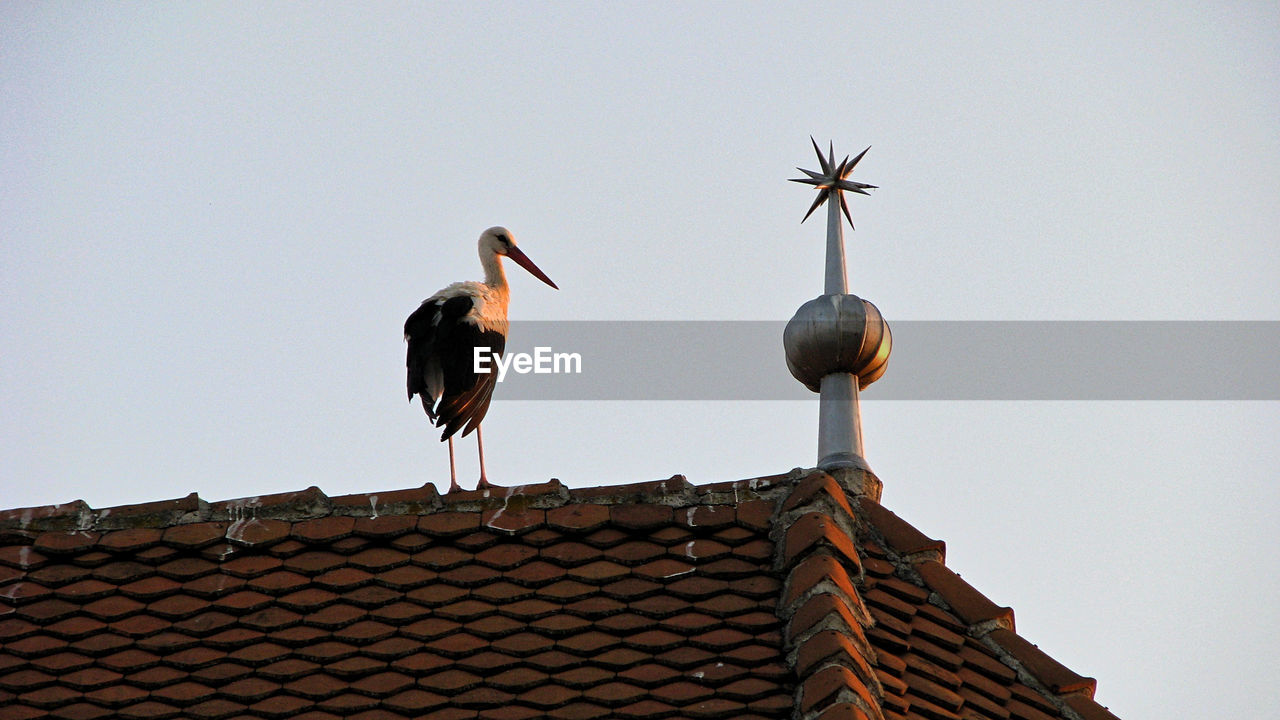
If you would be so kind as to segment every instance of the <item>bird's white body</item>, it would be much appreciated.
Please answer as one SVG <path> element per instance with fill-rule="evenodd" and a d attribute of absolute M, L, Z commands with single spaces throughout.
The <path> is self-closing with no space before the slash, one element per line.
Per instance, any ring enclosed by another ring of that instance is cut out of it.
<path fill-rule="evenodd" d="M 422 302 L 423 304 L 432 303 L 456 297 L 467 297 L 473 299 L 473 308 L 463 317 L 464 321 L 469 322 L 484 330 L 496 331 L 506 335 L 509 327 L 507 316 L 509 300 L 509 290 L 504 277 L 502 284 L 491 285 L 483 282 L 471 281 L 454 282 Z"/>
<path fill-rule="evenodd" d="M 449 442 L 452 490 L 458 489 L 453 470 L 452 436 L 461 429 L 463 437 L 475 429 L 480 443 L 480 423 L 486 414 L 496 382 L 496 374 L 491 372 L 478 373 L 474 363 L 478 352 L 483 351 L 491 356 L 500 356 L 504 350 L 508 326 L 509 287 L 500 261 L 500 256 L 507 256 L 552 287 L 557 287 L 516 246 L 511 234 L 504 228 L 493 226 L 480 235 L 478 249 L 485 278 L 483 282 L 466 281 L 453 283 L 426 299 L 405 322 L 404 335 L 407 344 L 408 393 L 410 400 L 418 394 L 431 423 L 444 428 L 441 439 Z M 481 445 L 481 487 L 487 486 Z"/>

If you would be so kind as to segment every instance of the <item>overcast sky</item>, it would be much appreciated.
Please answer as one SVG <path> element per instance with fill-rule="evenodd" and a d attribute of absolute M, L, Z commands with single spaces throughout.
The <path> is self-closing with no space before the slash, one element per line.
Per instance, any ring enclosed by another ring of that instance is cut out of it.
<path fill-rule="evenodd" d="M 799 224 L 813 194 L 786 179 L 815 166 L 809 135 L 845 154 L 872 147 L 854 176 L 881 189 L 849 199 L 858 230 L 848 235 L 852 292 L 873 301 L 890 320 L 1279 320 L 1280 10 L 1274 2 L 1162 3 L 1141 10 L 1126 3 L 629 3 L 0 3 L 0 508 L 83 500 L 98 508 L 198 493 L 208 501 L 317 487 L 332 495 L 447 483 L 447 451 L 404 395 L 402 321 L 422 299 L 449 282 L 480 277 L 474 242 L 484 227 L 506 224 L 560 292 L 511 267 L 513 320 L 784 320 L 822 289 L 823 217 Z M 1072 669 L 1099 678 L 1098 699 L 1123 718 L 1256 717 L 1272 694 L 1280 632 L 1280 565 L 1274 556 L 1280 402 L 877 401 L 873 385 L 862 408 L 868 460 L 885 484 L 884 505 L 948 546 L 948 565 L 998 603 L 1015 607 L 1018 631 Z M 816 462 L 816 402 L 755 400 L 748 386 L 737 402 L 502 400 L 502 387 L 485 424 L 489 477 L 505 486 L 559 479 L 577 488 L 682 475 L 699 484 L 781 472 Z M 459 442 L 460 478 L 475 482 L 474 442 Z M 1001 367 L 970 367 L 968 381 L 981 384 Z M 1207 342 L 1187 355 L 1210 358 L 1222 350 Z M 759 347 L 786 374 L 779 346 Z"/>

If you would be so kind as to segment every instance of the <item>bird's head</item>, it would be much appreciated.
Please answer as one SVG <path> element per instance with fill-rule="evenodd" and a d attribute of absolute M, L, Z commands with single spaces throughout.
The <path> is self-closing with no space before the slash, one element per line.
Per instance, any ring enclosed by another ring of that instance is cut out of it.
<path fill-rule="evenodd" d="M 557 285 L 551 280 L 517 247 L 513 236 L 505 227 L 495 226 L 484 231 L 479 240 L 479 250 L 482 257 L 489 255 L 500 255 L 508 257 L 539 279 L 553 288 L 558 289 Z"/>

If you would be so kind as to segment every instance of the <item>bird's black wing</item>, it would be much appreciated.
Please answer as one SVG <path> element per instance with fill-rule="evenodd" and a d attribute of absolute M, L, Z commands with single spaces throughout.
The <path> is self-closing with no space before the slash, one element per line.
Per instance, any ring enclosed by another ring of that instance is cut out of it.
<path fill-rule="evenodd" d="M 498 372 L 494 359 L 501 356 L 505 348 L 505 337 L 501 332 L 484 330 L 464 319 L 449 329 L 449 342 L 440 342 L 441 365 L 444 382 L 444 393 L 436 409 L 437 417 L 436 424 L 445 428 L 441 440 L 447 439 L 465 426 L 462 435 L 466 436 L 482 421 L 487 411 L 493 390 L 497 382 Z M 486 348 L 489 372 L 476 372 L 476 348 Z"/>
<path fill-rule="evenodd" d="M 407 369 L 407 393 L 410 400 L 419 395 L 425 411 L 433 422 L 438 418 L 434 407 L 444 391 L 444 385 L 439 348 L 443 328 L 445 334 L 471 310 L 474 301 L 470 297 L 461 296 L 446 299 L 437 297 L 428 298 L 407 318 L 404 328 L 404 336 L 407 343 L 406 365 Z"/>
<path fill-rule="evenodd" d="M 407 368 L 407 391 L 410 402 L 415 395 L 421 395 L 424 406 L 430 415 L 432 411 L 428 403 L 429 395 L 427 391 L 427 368 L 430 363 L 429 351 L 434 337 L 436 323 L 442 303 L 429 299 L 421 304 L 407 319 L 404 326 L 404 337 L 407 344 L 406 364 Z"/>
<path fill-rule="evenodd" d="M 408 342 L 407 359 L 407 391 L 410 399 L 418 394 L 429 417 L 436 426 L 445 428 L 441 440 L 447 439 L 465 426 L 463 435 L 469 434 L 485 416 L 497 377 L 496 364 L 490 360 L 488 373 L 477 373 L 475 367 L 476 347 L 487 348 L 492 357 L 500 357 L 506 346 L 503 333 L 482 330 L 468 316 L 474 305 L 474 298 L 463 295 L 446 299 L 434 298 L 424 302 L 405 322 L 405 336 Z"/>
<path fill-rule="evenodd" d="M 408 370 L 407 385 L 409 401 L 416 395 L 421 397 L 422 407 L 431 420 L 435 420 L 435 401 L 440 397 L 440 364 L 434 353 L 436 331 L 442 318 L 445 300 L 432 297 L 422 302 L 404 322 L 404 342 L 408 343 L 408 349 L 404 355 L 404 364 Z M 454 304 L 451 309 L 455 314 L 461 308 Z M 468 309 L 461 309 L 464 314 Z"/>

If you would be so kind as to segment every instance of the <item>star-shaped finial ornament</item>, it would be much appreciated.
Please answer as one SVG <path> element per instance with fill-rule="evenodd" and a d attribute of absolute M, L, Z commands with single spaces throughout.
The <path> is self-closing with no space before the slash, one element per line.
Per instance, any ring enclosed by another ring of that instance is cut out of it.
<path fill-rule="evenodd" d="M 866 189 L 874 189 L 878 186 L 848 180 L 847 177 L 869 149 L 869 147 L 851 159 L 847 156 L 837 166 L 834 161 L 833 146 L 829 146 L 828 156 L 824 157 L 812 136 L 812 142 L 821 166 L 821 172 L 797 168 L 809 177 L 793 179 L 791 181 L 813 185 L 819 190 L 818 196 L 802 220 L 803 222 L 834 193 L 838 196 L 841 208 L 852 229 L 853 223 L 842 191 L 849 191 L 867 195 Z"/>

